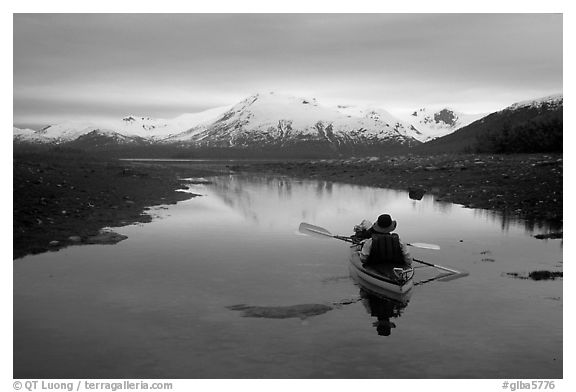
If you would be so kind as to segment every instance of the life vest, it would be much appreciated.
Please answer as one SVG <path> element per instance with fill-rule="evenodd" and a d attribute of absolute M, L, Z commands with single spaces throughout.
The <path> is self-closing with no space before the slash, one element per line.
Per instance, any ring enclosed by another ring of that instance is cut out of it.
<path fill-rule="evenodd" d="M 372 241 L 370 253 L 367 260 L 368 264 L 376 265 L 380 264 L 399 265 L 407 264 L 398 235 L 394 233 L 392 234 L 388 233 L 386 234 L 376 234 L 372 235 Z"/>

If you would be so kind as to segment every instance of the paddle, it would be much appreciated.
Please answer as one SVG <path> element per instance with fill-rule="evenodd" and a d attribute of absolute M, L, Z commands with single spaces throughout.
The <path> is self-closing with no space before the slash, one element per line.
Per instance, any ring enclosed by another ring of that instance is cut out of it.
<path fill-rule="evenodd" d="M 440 250 L 440 246 L 435 244 L 419 243 L 408 243 L 405 245 L 414 247 L 419 248 L 434 250 Z"/>
<path fill-rule="evenodd" d="M 350 238 L 344 236 L 334 235 L 325 228 L 309 224 L 309 223 L 302 222 L 299 227 L 299 232 L 305 234 L 318 238 L 333 238 L 341 240 L 352 243 L 357 243 Z M 420 243 L 410 243 L 405 245 L 420 248 L 434 250 L 439 250 L 440 246 L 434 244 Z"/>
<path fill-rule="evenodd" d="M 413 261 L 429 266 L 446 271 L 448 272 L 439 275 L 433 278 L 422 281 L 415 284 L 418 285 L 436 280 L 442 282 L 450 281 L 464 277 L 470 274 L 467 272 L 463 272 L 455 270 L 449 268 L 434 264 L 413 258 Z"/>
<path fill-rule="evenodd" d="M 440 281 L 441 279 L 449 277 L 455 275 L 449 272 L 444 272 L 437 276 L 424 280 L 414 283 L 415 286 L 421 285 L 427 283 L 438 280 Z"/>
<path fill-rule="evenodd" d="M 450 272 L 453 274 L 463 274 L 459 271 L 455 270 L 445 267 L 427 262 L 413 258 L 413 261 L 426 265 L 430 266 L 443 270 Z"/>
<path fill-rule="evenodd" d="M 437 280 L 443 282 L 444 282 L 453 280 L 468 276 L 469 276 L 469 273 L 467 272 L 461 272 L 457 274 L 453 274 L 443 277 L 441 277 Z"/>
<path fill-rule="evenodd" d="M 448 272 L 444 272 L 439 275 L 432 278 L 421 281 L 415 283 L 415 286 L 420 285 L 434 281 L 444 282 L 453 280 L 461 278 L 469 275 L 469 273 L 465 272 L 461 272 L 456 274 L 454 273 Z"/>
<path fill-rule="evenodd" d="M 312 225 L 304 222 L 302 222 L 299 227 L 299 232 L 305 234 L 318 238 L 333 238 L 341 240 L 352 243 L 355 243 L 351 238 L 342 236 L 334 235 L 324 228 L 317 226 Z"/>

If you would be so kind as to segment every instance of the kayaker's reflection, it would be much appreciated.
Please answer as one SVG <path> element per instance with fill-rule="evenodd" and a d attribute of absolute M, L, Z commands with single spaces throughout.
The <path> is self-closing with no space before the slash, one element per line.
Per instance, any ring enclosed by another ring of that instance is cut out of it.
<path fill-rule="evenodd" d="M 379 336 L 390 336 L 392 328 L 396 328 L 395 323 L 390 320 L 399 317 L 402 311 L 407 305 L 407 303 L 403 303 L 377 295 L 361 288 L 360 295 L 364 306 L 371 316 L 377 318 L 377 321 L 373 321 L 373 325 L 376 329 Z"/>

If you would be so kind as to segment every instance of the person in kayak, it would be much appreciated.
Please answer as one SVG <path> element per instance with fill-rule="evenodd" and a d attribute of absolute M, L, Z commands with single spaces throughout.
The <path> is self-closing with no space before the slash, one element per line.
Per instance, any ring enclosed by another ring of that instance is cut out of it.
<path fill-rule="evenodd" d="M 360 254 L 360 258 L 363 264 L 376 265 L 411 266 L 411 258 L 405 246 L 400 241 L 398 234 L 390 232 L 395 230 L 397 225 L 396 221 L 392 220 L 391 216 L 387 214 L 382 214 L 372 226 L 367 228 L 369 222 L 365 220 L 359 225 L 354 227 L 355 233 L 354 237 L 358 240 L 363 240 Z"/>

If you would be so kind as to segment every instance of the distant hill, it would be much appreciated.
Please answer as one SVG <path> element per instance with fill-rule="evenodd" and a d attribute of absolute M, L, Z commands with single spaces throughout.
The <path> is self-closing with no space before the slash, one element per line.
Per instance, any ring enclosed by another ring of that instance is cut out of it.
<path fill-rule="evenodd" d="M 563 112 L 563 95 L 559 94 L 538 99 L 516 103 L 500 111 L 493 113 L 462 128 L 449 135 L 433 140 L 416 147 L 413 151 L 424 153 L 462 152 L 493 153 L 521 153 L 544 152 L 562 152 Z"/>

